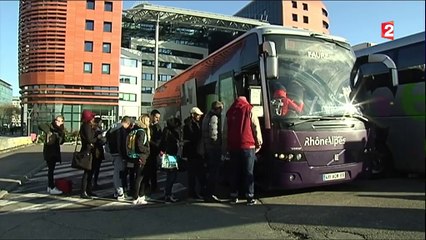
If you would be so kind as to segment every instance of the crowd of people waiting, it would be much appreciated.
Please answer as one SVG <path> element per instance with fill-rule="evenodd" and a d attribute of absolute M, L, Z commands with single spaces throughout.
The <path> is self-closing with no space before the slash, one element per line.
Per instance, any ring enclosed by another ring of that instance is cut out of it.
<path fill-rule="evenodd" d="M 190 116 L 182 122 L 179 118 L 173 117 L 166 120 L 166 126 L 162 129 L 159 123 L 161 116 L 159 110 L 154 110 L 149 114 L 144 114 L 135 121 L 127 116 L 122 117 L 121 124 L 109 129 L 105 135 L 101 129 L 101 119 L 95 117 L 94 113 L 89 110 L 83 110 L 81 117 L 82 124 L 79 133 L 81 140 L 81 152 L 86 152 L 91 155 L 92 163 L 92 168 L 84 171 L 81 182 L 81 188 L 80 197 L 87 200 L 97 196 L 94 192 L 99 186 L 98 181 L 101 163 L 105 156 L 105 152 L 109 153 L 112 159 L 114 171 L 113 175 L 114 197 L 119 201 L 132 200 L 133 204 L 147 204 L 152 198 L 152 194 L 158 191 L 157 176 L 157 171 L 161 165 L 160 158 L 166 154 L 179 157 L 184 160 L 187 172 L 188 180 L 187 192 L 190 199 L 212 202 L 222 201 L 217 197 L 217 188 L 219 170 L 225 154 L 229 155 L 229 191 L 230 203 L 239 203 L 239 190 L 244 188 L 247 205 L 253 205 L 257 203 L 254 197 L 254 181 L 253 170 L 257 152 L 263 143 L 258 118 L 252 107 L 245 97 L 240 96 L 232 104 L 226 114 L 227 149 L 222 149 L 222 119 L 223 103 L 219 101 L 214 101 L 211 106 L 211 110 L 203 117 L 204 113 L 197 107 L 193 107 L 190 112 Z M 47 193 L 52 194 L 63 194 L 55 185 L 54 172 L 56 163 L 61 161 L 60 145 L 64 143 L 64 116 L 57 116 L 51 123 L 39 125 L 39 129 L 46 134 L 43 153 L 48 167 L 48 182 Z M 178 168 L 163 169 L 166 173 L 166 180 L 164 190 L 164 202 L 169 203 L 180 201 L 172 194 L 172 188 L 177 179 L 178 173 Z M 133 156 L 128 150 L 133 147 Z"/>

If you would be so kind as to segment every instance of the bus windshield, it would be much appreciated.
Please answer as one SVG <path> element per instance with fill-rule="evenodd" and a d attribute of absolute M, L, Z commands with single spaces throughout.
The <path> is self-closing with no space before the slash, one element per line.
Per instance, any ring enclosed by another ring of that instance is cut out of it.
<path fill-rule="evenodd" d="M 279 35 L 266 35 L 264 40 L 275 42 L 277 52 L 279 68 L 279 79 L 268 80 L 268 87 L 272 119 L 304 119 L 328 117 L 342 117 L 346 115 L 359 114 L 358 110 L 352 105 L 349 95 L 351 90 L 349 78 L 356 59 L 348 44 L 327 39 L 302 37 Z"/>

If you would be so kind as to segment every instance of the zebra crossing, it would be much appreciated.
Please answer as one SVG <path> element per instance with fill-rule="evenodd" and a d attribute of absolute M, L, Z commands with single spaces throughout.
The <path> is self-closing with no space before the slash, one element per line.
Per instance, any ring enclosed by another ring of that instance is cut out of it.
<path fill-rule="evenodd" d="M 101 165 L 98 181 L 99 188 L 94 189 L 94 193 L 98 196 L 93 199 L 82 199 L 79 197 L 80 193 L 80 185 L 83 172 L 84 171 L 72 168 L 70 162 L 63 162 L 56 165 L 55 172 L 55 179 L 67 179 L 72 180 L 73 185 L 71 194 L 53 195 L 47 194 L 47 167 L 44 168 L 30 178 L 22 185 L 0 200 L 0 215 L 23 212 L 63 210 L 84 209 L 103 209 L 121 207 L 134 207 L 131 201 L 117 201 L 113 196 L 113 185 L 112 181 L 113 175 L 113 166 L 112 161 L 104 160 Z M 165 172 L 159 171 L 157 179 L 159 191 L 152 195 L 153 200 L 148 205 L 163 203 L 163 198 L 164 186 L 166 179 Z M 186 186 L 178 182 L 173 185 L 173 194 L 179 194 L 186 190 Z"/>

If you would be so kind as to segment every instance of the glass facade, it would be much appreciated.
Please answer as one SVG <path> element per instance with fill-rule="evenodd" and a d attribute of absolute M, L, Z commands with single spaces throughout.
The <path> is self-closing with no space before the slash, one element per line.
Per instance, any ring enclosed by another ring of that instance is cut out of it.
<path fill-rule="evenodd" d="M 37 128 L 38 124 L 52 121 L 53 118 L 58 115 L 63 115 L 65 120 L 64 122 L 64 126 L 67 131 L 70 132 L 78 131 L 80 127 L 81 113 L 84 109 L 90 110 L 98 116 L 102 118 L 103 123 L 106 127 L 110 126 L 117 121 L 116 117 L 118 110 L 118 106 L 96 105 L 84 105 L 62 104 L 29 104 L 28 108 L 31 112 L 31 126 L 30 128 L 32 132 L 39 133 Z"/>
<path fill-rule="evenodd" d="M 11 85 L 7 83 L 0 79 L 0 104 L 5 103 L 12 103 L 12 89 Z"/>
<path fill-rule="evenodd" d="M 252 1 L 252 2 L 239 11 L 234 16 L 250 18 L 254 19 L 263 20 L 275 25 L 283 25 L 283 12 L 282 14 L 283 5 L 282 1 Z"/>

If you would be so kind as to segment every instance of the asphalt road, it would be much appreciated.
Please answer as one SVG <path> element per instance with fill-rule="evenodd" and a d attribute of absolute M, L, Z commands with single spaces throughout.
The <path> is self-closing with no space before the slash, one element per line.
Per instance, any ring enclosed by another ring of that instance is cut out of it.
<path fill-rule="evenodd" d="M 226 203 L 212 203 L 192 202 L 183 200 L 175 204 L 156 203 L 143 206 L 134 206 L 129 203 L 120 203 L 108 198 L 81 201 L 76 193 L 66 196 L 53 197 L 45 194 L 45 170 L 40 170 L 0 200 L 0 239 L 31 238 L 124 238 L 175 239 L 200 238 L 223 239 L 425 239 L 425 179 L 411 179 L 405 178 L 374 180 L 358 180 L 349 184 L 287 192 L 274 192 L 265 194 L 260 197 L 261 203 L 255 206 L 233 205 Z M 0 155 L 0 176 L 3 177 L 5 163 L 25 161 L 40 163 L 41 159 L 35 160 L 39 154 L 40 148 L 22 149 L 9 156 Z M 64 163 L 62 175 L 75 176 Z M 186 187 L 177 185 L 174 190 L 184 196 Z M 105 174 L 103 185 L 110 186 L 109 174 Z M 106 172 L 110 171 L 110 165 L 106 162 L 103 166 Z M 21 160 L 21 157 L 29 155 L 33 160 Z M 109 186 L 102 191 L 107 197 Z M 15 169 L 11 163 L 10 169 Z"/>

